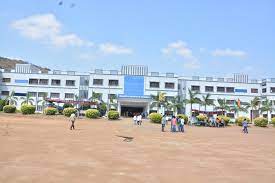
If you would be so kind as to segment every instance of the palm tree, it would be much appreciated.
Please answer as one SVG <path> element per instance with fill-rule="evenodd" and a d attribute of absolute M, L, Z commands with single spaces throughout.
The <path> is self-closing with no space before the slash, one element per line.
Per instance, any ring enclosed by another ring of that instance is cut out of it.
<path fill-rule="evenodd" d="M 112 109 L 113 108 L 117 109 L 117 102 L 114 101 L 118 98 L 117 97 L 116 95 L 110 95 L 108 106 L 108 110 Z"/>
<path fill-rule="evenodd" d="M 178 96 L 176 96 L 171 99 L 172 100 L 166 101 L 167 108 L 170 110 L 172 109 L 174 113 L 177 113 L 179 109 L 181 109 L 183 107 L 183 103 L 180 101 L 180 97 Z"/>
<path fill-rule="evenodd" d="M 102 101 L 101 96 L 102 98 L 102 93 L 100 93 L 92 92 L 92 97 L 89 98 L 90 101 L 95 102 L 101 102 Z"/>
<path fill-rule="evenodd" d="M 230 110 L 230 108 L 227 104 L 225 99 L 219 99 L 217 100 L 218 102 L 218 106 L 215 107 L 216 111 L 218 108 L 218 110 L 222 110 L 222 115 L 225 115 L 225 112 Z"/>
<path fill-rule="evenodd" d="M 275 110 L 274 109 L 274 108 L 272 104 L 272 101 L 271 101 L 267 99 L 266 100 L 262 102 L 262 107 L 260 109 L 261 113 L 267 112 L 267 119 L 269 115 L 269 113 L 270 113 Z"/>
<path fill-rule="evenodd" d="M 199 93 L 198 91 L 192 92 L 191 89 L 188 89 L 189 98 L 184 100 L 185 105 L 186 104 L 190 104 L 190 114 L 191 112 L 190 116 L 192 116 L 193 106 L 193 104 L 200 103 L 201 99 L 200 101 L 200 98 L 196 97 Z"/>
<path fill-rule="evenodd" d="M 14 96 L 15 92 L 13 91 L 10 93 L 11 94 L 7 96 L 5 100 L 7 104 L 8 103 L 10 105 L 16 105 L 18 100 L 18 99 L 19 98 Z"/>
<path fill-rule="evenodd" d="M 151 95 L 153 102 L 152 100 L 151 107 L 157 107 L 157 111 L 159 112 L 159 108 L 162 106 L 165 106 L 166 102 L 166 96 L 165 98 L 166 93 L 162 92 L 158 92 L 156 96 L 152 95 Z"/>
<path fill-rule="evenodd" d="M 243 112 L 247 113 L 248 111 L 249 105 L 243 105 L 239 106 L 235 105 L 231 107 L 230 110 L 230 111 L 234 112 L 234 116 L 238 117 L 239 116 L 239 112 Z"/>
<path fill-rule="evenodd" d="M 206 112 L 207 105 L 208 106 L 214 105 L 214 103 L 212 99 L 210 99 L 211 95 L 210 92 L 209 94 L 208 92 L 206 96 L 202 96 L 202 99 L 200 103 L 202 103 L 200 104 L 204 106 L 204 111 Z"/>
<path fill-rule="evenodd" d="M 44 111 L 45 105 L 47 101 L 46 102 L 47 97 L 47 93 L 44 93 L 41 100 L 37 100 L 36 102 L 37 102 L 36 106 L 37 104 L 37 107 L 39 102 L 41 102 L 42 108 L 42 112 L 44 115 Z"/>
<path fill-rule="evenodd" d="M 34 99 L 31 98 L 30 93 L 27 93 L 26 97 L 22 97 L 19 99 L 23 99 L 22 105 L 23 104 L 31 104 L 31 106 L 34 102 Z"/>
<path fill-rule="evenodd" d="M 247 108 L 251 108 L 252 110 L 251 111 L 252 115 L 250 115 L 251 121 L 251 123 L 254 117 L 253 114 L 253 110 L 258 110 L 259 108 L 260 102 L 260 98 L 258 97 L 254 97 L 253 100 L 249 101 L 251 102 L 247 105 Z"/>
<path fill-rule="evenodd" d="M 78 104 L 80 97 L 76 94 L 74 94 L 74 101 L 76 101 L 76 107 L 78 110 L 79 106 L 79 102 Z"/>

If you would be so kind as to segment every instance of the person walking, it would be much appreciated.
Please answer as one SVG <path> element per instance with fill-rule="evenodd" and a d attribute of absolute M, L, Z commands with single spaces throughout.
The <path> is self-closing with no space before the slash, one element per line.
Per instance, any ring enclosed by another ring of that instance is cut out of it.
<path fill-rule="evenodd" d="M 184 132 L 184 124 L 185 122 L 184 118 L 181 118 L 180 121 L 180 132 Z"/>
<path fill-rule="evenodd" d="M 139 125 L 143 124 L 142 123 L 142 115 L 140 113 L 137 117 L 138 126 Z"/>
<path fill-rule="evenodd" d="M 74 124 L 76 119 L 76 115 L 73 113 L 72 113 L 69 118 L 69 120 L 71 123 L 70 130 L 75 129 L 75 128 Z"/>
<path fill-rule="evenodd" d="M 163 115 L 161 123 L 162 127 L 162 131 L 163 133 L 165 128 L 166 122 L 166 117 L 167 116 Z"/>
<path fill-rule="evenodd" d="M 242 129 L 243 133 L 244 133 L 248 134 L 248 124 L 245 118 L 243 122 L 242 121 L 243 131 Z"/>
<path fill-rule="evenodd" d="M 134 114 L 133 119 L 134 125 L 138 124 L 137 123 L 137 118 L 136 114 Z"/>

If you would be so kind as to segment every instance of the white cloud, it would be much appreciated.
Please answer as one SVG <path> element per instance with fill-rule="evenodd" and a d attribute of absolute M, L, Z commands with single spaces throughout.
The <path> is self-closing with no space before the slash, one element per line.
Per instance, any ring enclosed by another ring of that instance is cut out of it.
<path fill-rule="evenodd" d="M 59 47 L 74 46 L 90 46 L 94 45 L 89 41 L 86 41 L 82 39 L 75 34 L 71 33 L 72 34 L 66 34 L 62 33 L 62 24 L 56 19 L 55 15 L 51 14 L 39 14 L 20 19 L 15 21 L 11 23 L 11 27 L 19 31 L 21 35 L 22 35 L 33 40 L 41 41 L 51 45 Z"/>
<path fill-rule="evenodd" d="M 248 54 L 246 52 L 239 50 L 233 50 L 229 48 L 225 48 L 227 49 L 217 49 L 212 52 L 212 55 L 218 57 L 216 56 L 225 57 L 244 57 Z"/>
<path fill-rule="evenodd" d="M 184 67 L 187 69 L 198 69 L 200 66 L 200 64 L 198 60 L 193 54 L 192 50 L 188 47 L 187 43 L 180 40 L 178 40 L 178 41 L 170 43 L 167 47 L 162 49 L 161 52 L 165 55 L 176 55 L 182 57 L 184 62 Z"/>
<path fill-rule="evenodd" d="M 106 54 L 132 54 L 133 52 L 133 50 L 129 48 L 119 45 L 118 45 L 111 43 L 104 43 L 99 45 L 99 50 Z"/>

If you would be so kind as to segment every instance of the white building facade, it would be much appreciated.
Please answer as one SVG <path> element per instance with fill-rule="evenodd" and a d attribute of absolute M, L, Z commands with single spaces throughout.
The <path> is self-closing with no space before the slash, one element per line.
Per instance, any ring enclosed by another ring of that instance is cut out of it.
<path fill-rule="evenodd" d="M 189 77 L 178 76 L 172 73 L 161 74 L 157 72 L 148 72 L 148 68 L 144 66 L 133 65 L 129 66 L 122 66 L 121 71 L 113 70 L 105 70 L 97 69 L 89 73 L 80 73 L 72 71 L 50 71 L 47 73 L 43 73 L 30 65 L 18 64 L 15 69 L 10 71 L 0 70 L 0 86 L 1 98 L 5 98 L 13 92 L 15 97 L 19 98 L 16 104 L 19 108 L 27 93 L 33 100 L 33 104 L 37 106 L 37 111 L 42 111 L 42 101 L 43 97 L 70 101 L 74 100 L 87 101 L 92 97 L 93 93 L 97 93 L 101 94 L 101 100 L 109 104 L 111 96 L 115 96 L 115 101 L 117 104 L 117 109 L 121 115 L 127 116 L 129 113 L 140 112 L 146 112 L 148 113 L 157 111 L 157 108 L 151 106 L 152 100 L 152 95 L 156 95 L 160 92 L 164 92 L 168 100 L 179 95 L 180 100 L 189 99 L 188 88 L 193 92 L 199 92 L 198 97 L 201 98 L 209 93 L 211 94 L 211 98 L 217 105 L 217 99 L 225 99 L 228 105 L 233 105 L 234 101 L 238 100 L 243 104 L 249 103 L 255 96 L 259 97 L 263 100 L 267 99 L 272 101 L 272 103 L 275 107 L 275 79 L 249 80 L 247 75 L 240 75 L 236 74 L 231 78 L 224 78 L 202 77 L 197 76 Z M 205 107 L 195 103 L 192 108 L 197 111 L 210 112 L 216 111 L 213 106 L 209 106 Z M 190 104 L 186 104 L 180 111 L 190 115 L 191 111 Z M 239 115 L 250 117 L 252 112 L 249 109 L 249 113 L 240 113 Z M 271 112 L 268 117 L 275 117 L 275 113 Z M 235 117 L 231 112 L 228 112 L 228 116 Z M 170 113 L 177 113 L 170 110 Z M 258 111 L 256 116 L 260 115 Z"/>

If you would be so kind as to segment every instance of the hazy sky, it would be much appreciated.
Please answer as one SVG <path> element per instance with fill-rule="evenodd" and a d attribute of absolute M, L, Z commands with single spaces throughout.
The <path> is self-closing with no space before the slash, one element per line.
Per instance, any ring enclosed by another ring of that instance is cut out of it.
<path fill-rule="evenodd" d="M 148 65 L 150 71 L 171 72 L 179 73 L 180 75 L 227 76 L 233 73 L 247 73 L 253 77 L 275 77 L 275 1 L 263 0 L 259 1 L 243 0 L 207 0 L 203 1 L 195 0 L 186 1 L 182 0 L 118 0 L 114 1 L 108 0 L 64 0 L 60 5 L 58 0 L 10 0 L 1 2 L 0 9 L 0 56 L 22 59 L 52 69 L 87 71 L 95 68 L 110 69 L 120 69 L 121 65 L 130 64 Z"/>

